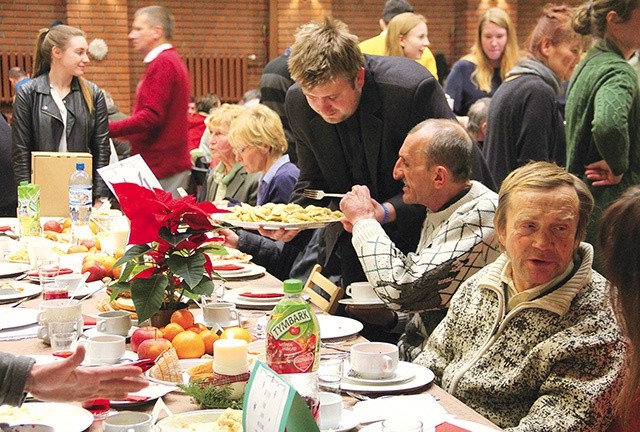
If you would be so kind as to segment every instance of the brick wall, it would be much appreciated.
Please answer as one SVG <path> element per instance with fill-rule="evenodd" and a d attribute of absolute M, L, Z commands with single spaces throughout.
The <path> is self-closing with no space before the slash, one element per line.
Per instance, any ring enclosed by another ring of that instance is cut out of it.
<path fill-rule="evenodd" d="M 111 92 L 122 111 L 129 113 L 138 79 L 142 72 L 141 57 L 132 50 L 127 38 L 133 14 L 137 8 L 152 4 L 161 4 L 172 9 L 176 19 L 174 43 L 182 55 L 202 54 L 255 56 L 255 60 L 249 61 L 249 88 L 258 86 L 261 70 L 269 59 L 269 37 L 274 38 L 276 55 L 292 43 L 295 31 L 302 24 L 331 14 L 349 24 L 350 30 L 361 39 L 372 37 L 379 32 L 378 22 L 385 0 L 155 0 L 1 0 L 0 5 L 0 35 L 3 51 L 33 52 L 37 30 L 48 25 L 57 18 L 86 31 L 89 42 L 98 37 L 104 39 L 110 48 L 106 60 L 92 62 L 85 76 Z M 450 64 L 466 53 L 472 44 L 478 17 L 487 7 L 500 6 L 509 11 L 517 27 L 519 40 L 523 41 L 535 22 L 547 0 L 497 0 L 480 2 L 473 0 L 412 0 L 415 10 L 427 17 L 432 51 L 444 53 Z M 565 4 L 574 5 L 580 4 L 581 0 L 567 0 Z M 276 10 L 274 17 L 270 18 L 270 9 Z"/>

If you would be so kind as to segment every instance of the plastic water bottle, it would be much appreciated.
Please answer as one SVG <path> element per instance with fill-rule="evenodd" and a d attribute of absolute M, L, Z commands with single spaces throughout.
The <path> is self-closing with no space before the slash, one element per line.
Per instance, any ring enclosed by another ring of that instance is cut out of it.
<path fill-rule="evenodd" d="M 308 405 L 314 418 L 319 422 L 319 394 L 317 373 L 319 361 L 320 338 L 318 321 L 310 306 L 301 296 L 303 287 L 301 280 L 291 279 L 283 281 L 285 297 L 274 307 L 267 329 L 267 365 L 293 386 Z"/>
<path fill-rule="evenodd" d="M 71 235 L 70 242 L 73 244 L 78 244 L 84 239 L 88 239 L 92 237 L 90 225 L 90 218 L 92 203 L 92 184 L 90 176 L 84 169 L 84 163 L 76 163 L 76 170 L 71 176 L 69 182 L 69 201 L 70 217 L 72 222 L 70 231 Z"/>

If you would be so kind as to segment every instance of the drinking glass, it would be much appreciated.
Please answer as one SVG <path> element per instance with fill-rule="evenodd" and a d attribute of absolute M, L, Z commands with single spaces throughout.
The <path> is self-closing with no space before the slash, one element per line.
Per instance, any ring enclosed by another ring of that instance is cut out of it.
<path fill-rule="evenodd" d="M 75 349 L 74 345 L 78 337 L 76 332 L 63 332 L 59 333 L 54 333 L 49 336 L 50 340 L 50 344 L 52 349 L 52 355 L 56 357 L 66 358 L 72 355 Z"/>
<path fill-rule="evenodd" d="M 45 258 L 36 258 L 36 267 L 38 271 L 38 275 L 41 286 L 46 283 L 53 282 L 55 277 L 59 274 L 59 257 L 49 257 Z"/>
<path fill-rule="evenodd" d="M 318 372 L 319 386 L 321 391 L 325 391 L 340 394 L 341 388 L 341 381 L 343 376 L 344 360 L 344 356 L 336 355 L 321 355 L 319 363 Z"/>
<path fill-rule="evenodd" d="M 396 418 L 392 418 L 382 421 L 382 432 L 423 432 L 423 426 L 421 421 L 416 419 L 408 418 L 402 418 L 398 417 Z"/>

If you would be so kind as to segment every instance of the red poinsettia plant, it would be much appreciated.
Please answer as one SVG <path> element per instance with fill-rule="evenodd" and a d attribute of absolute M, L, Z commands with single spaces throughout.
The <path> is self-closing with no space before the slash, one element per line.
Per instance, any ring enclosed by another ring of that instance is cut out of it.
<path fill-rule="evenodd" d="M 122 292 L 129 292 L 135 306 L 139 322 L 145 321 L 161 309 L 175 303 L 183 302 L 184 298 L 197 300 L 201 295 L 211 296 L 214 288 L 213 278 L 216 277 L 209 254 L 226 254 L 224 247 L 214 241 L 215 233 L 220 227 L 213 223 L 210 216 L 215 213 L 228 212 L 209 202 L 197 203 L 193 195 L 174 199 L 171 194 L 160 189 L 150 189 L 131 183 L 121 183 L 113 185 L 123 213 L 132 221 L 127 250 L 114 266 L 124 265 L 120 277 L 110 286 L 112 299 Z"/>

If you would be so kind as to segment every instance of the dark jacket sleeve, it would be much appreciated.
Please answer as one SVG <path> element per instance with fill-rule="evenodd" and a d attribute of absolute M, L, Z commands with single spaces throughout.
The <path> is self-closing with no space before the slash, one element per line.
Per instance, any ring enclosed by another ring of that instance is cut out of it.
<path fill-rule="evenodd" d="M 5 404 L 16 406 L 20 406 L 23 402 L 26 396 L 24 390 L 29 373 L 35 361 L 32 357 L 17 357 L 11 354 L 0 352 L 0 405 Z"/>
<path fill-rule="evenodd" d="M 253 262 L 266 268 L 269 273 L 281 280 L 288 279 L 293 264 L 300 251 L 295 242 L 284 243 L 267 238 L 255 233 L 250 232 L 243 230 L 238 230 L 239 239 L 237 248 L 253 256 L 252 260 Z"/>
<path fill-rule="evenodd" d="M 24 90 L 17 93 L 13 108 L 12 125 L 12 137 L 13 153 L 12 157 L 14 170 L 15 179 L 18 184 L 22 181 L 30 181 L 31 175 L 30 160 L 32 148 L 34 126 L 32 122 L 31 109 L 32 104 L 31 99 L 33 92 Z"/>

